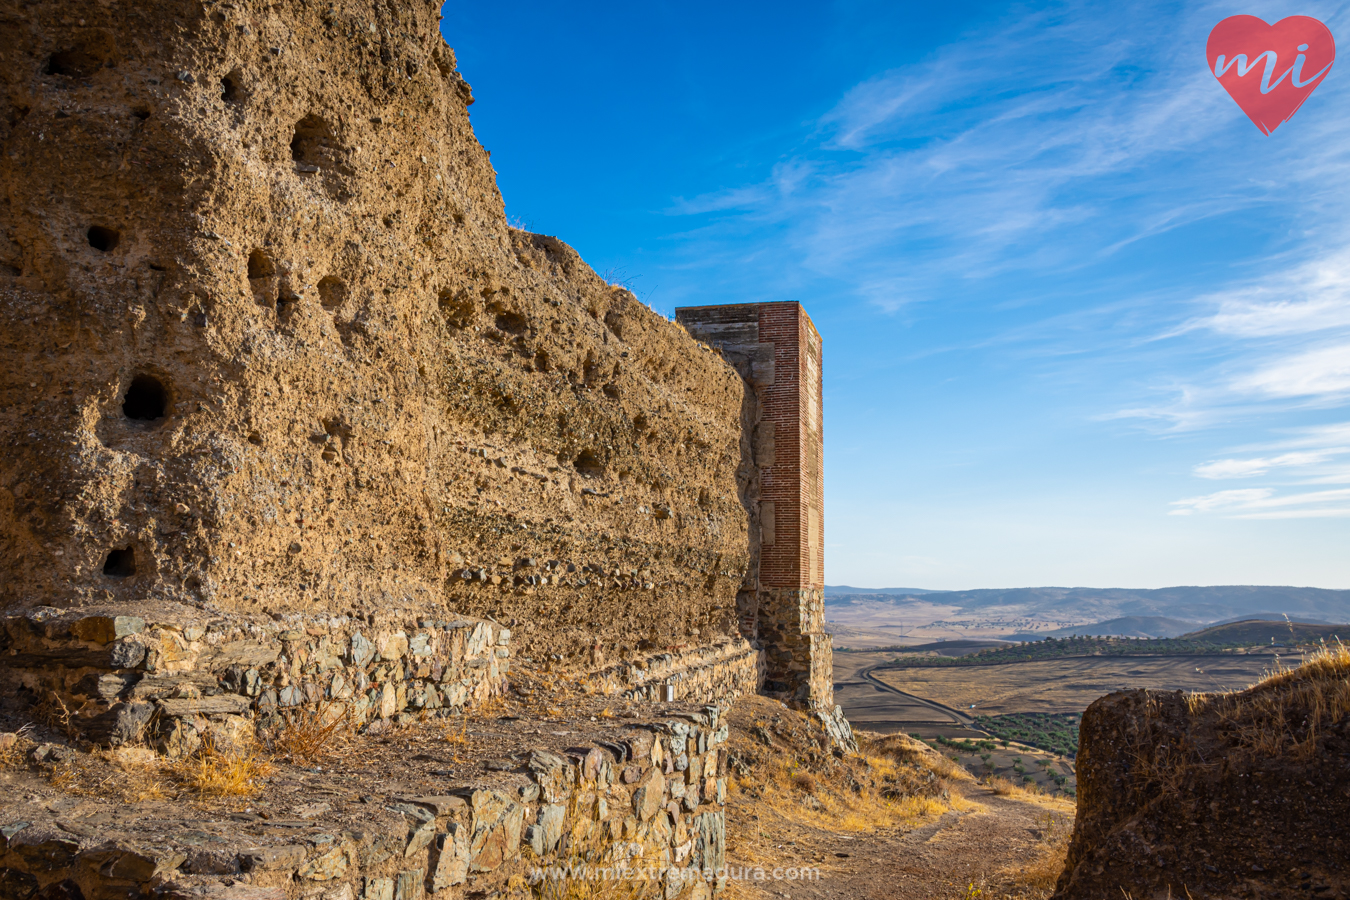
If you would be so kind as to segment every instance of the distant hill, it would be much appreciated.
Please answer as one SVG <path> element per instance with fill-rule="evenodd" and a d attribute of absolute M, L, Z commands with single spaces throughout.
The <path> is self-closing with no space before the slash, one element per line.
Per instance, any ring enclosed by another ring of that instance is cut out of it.
<path fill-rule="evenodd" d="M 1221 625 L 1236 622 L 1245 622 L 1255 620 L 1277 622 L 1286 622 L 1286 614 L 1265 612 L 1258 612 L 1226 618 L 1209 624 L 1214 625 Z M 1300 620 L 1307 624 L 1329 625 L 1335 623 L 1314 618 L 1303 616 Z"/>
<path fill-rule="evenodd" d="M 968 640 L 956 639 L 952 640 L 932 642 L 904 647 L 903 653 L 915 653 L 934 652 L 942 656 L 957 657 L 968 655 L 983 650 L 1010 646 L 1008 642 L 995 640 Z"/>
<path fill-rule="evenodd" d="M 1023 614 L 1095 619 L 1102 621 L 1130 617 L 1157 617 L 1198 622 L 1210 622 L 1277 612 L 1298 620 L 1317 619 L 1333 622 L 1350 622 L 1350 591 L 1300 587 L 1237 585 L 1233 586 L 1182 586 L 1154 589 L 1050 587 L 956 591 L 915 591 L 906 589 L 862 590 L 840 587 L 826 589 L 827 614 L 844 616 L 853 605 L 875 610 L 886 604 L 903 606 L 908 598 L 934 604 L 953 606 L 968 612 L 998 607 L 1020 609 Z"/>
<path fill-rule="evenodd" d="M 1234 622 L 1213 626 L 1184 635 L 1185 639 L 1222 644 L 1286 644 L 1314 642 L 1320 640 L 1333 641 L 1337 636 L 1350 641 L 1350 625 L 1295 622 L 1252 620 Z"/>
<path fill-rule="evenodd" d="M 1040 640 L 1046 637 L 1096 636 L 1113 636 L 1143 638 L 1164 638 L 1177 637 L 1195 630 L 1202 623 L 1158 616 L 1127 616 L 1096 623 L 1068 627 L 1042 632 L 1012 634 L 1008 640 Z"/>
<path fill-rule="evenodd" d="M 832 586 L 826 585 L 823 590 L 824 596 L 828 598 L 838 596 L 861 595 L 917 596 L 936 592 L 930 590 L 911 588 L 882 588 L 878 589 L 866 588 L 860 588 L 849 586 Z"/>

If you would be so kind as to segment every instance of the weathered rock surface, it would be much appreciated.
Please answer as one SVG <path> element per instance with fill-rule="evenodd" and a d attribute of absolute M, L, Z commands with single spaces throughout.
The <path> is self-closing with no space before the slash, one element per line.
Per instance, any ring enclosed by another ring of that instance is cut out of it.
<path fill-rule="evenodd" d="M 1313 671 L 1306 666 L 1237 694 L 1200 696 L 1138 690 L 1114 694 L 1094 702 L 1083 715 L 1078 759 L 1078 813 L 1065 870 L 1054 896 L 1068 900 L 1115 898 L 1342 897 L 1350 891 L 1350 833 L 1344 825 L 1350 816 L 1350 659 Z"/>
<path fill-rule="evenodd" d="M 629 294 L 600 280 L 564 242 L 508 228 L 491 166 L 469 125 L 470 92 L 439 32 L 435 2 L 263 3 L 174 0 L 112 6 L 90 0 L 3 1 L 0 16 L 0 443 L 0 608 L 165 602 L 236 614 L 431 612 L 437 609 L 524 623 L 516 637 L 524 652 L 597 667 L 628 654 L 734 632 L 735 594 L 748 569 L 756 477 L 742 423 L 747 388 L 732 367 Z"/>

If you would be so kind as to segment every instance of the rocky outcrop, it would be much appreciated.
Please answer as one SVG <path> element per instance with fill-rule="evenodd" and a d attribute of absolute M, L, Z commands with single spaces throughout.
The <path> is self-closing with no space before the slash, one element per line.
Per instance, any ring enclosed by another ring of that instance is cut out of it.
<path fill-rule="evenodd" d="M 1350 814 L 1350 655 L 1340 649 L 1237 694 L 1197 695 L 1141 691 L 1112 694 L 1093 703 L 1082 717 L 1078 758 L 1078 814 L 1065 868 L 1055 896 L 1067 900 L 1131 897 L 1137 900 L 1171 897 L 1341 897 L 1350 892 L 1350 836 L 1344 824 Z"/>
<path fill-rule="evenodd" d="M 403 614 L 407 618 L 489 617 L 512 627 L 522 652 L 563 665 L 598 667 L 735 632 L 736 594 L 750 567 L 756 474 L 742 420 L 747 387 L 731 366 L 621 288 L 605 283 L 561 240 L 508 228 L 492 168 L 468 121 L 472 95 L 439 31 L 437 4 L 424 0 L 306 4 L 164 0 L 110 7 L 94 0 L 5 1 L 0 13 L 0 443 L 0 607 L 12 611 L 159 602 L 246 616 Z"/>

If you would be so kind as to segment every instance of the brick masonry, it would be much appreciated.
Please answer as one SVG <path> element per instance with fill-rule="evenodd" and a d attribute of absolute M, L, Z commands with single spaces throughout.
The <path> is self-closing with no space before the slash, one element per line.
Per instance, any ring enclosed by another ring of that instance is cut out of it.
<path fill-rule="evenodd" d="M 742 632 L 762 645 L 766 659 L 766 690 L 821 709 L 832 709 L 831 637 L 824 632 L 822 340 L 802 306 L 794 301 L 679 308 L 675 318 L 690 334 L 718 350 L 753 387 L 756 407 L 749 419 L 751 453 L 758 476 L 745 499 L 752 515 L 752 568 L 739 600 Z"/>

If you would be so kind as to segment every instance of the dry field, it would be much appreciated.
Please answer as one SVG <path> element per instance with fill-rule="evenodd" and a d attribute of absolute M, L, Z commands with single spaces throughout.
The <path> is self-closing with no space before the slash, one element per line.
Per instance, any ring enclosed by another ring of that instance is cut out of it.
<path fill-rule="evenodd" d="M 987 666 L 955 666 L 935 668 L 876 669 L 875 676 L 895 688 L 968 712 L 990 715 L 1017 713 L 1056 713 L 1081 712 L 1095 699 L 1115 691 L 1140 688 L 1207 692 L 1241 690 L 1261 678 L 1276 662 L 1272 655 L 1133 657 L 1093 657 L 1035 661 Z M 1296 665 L 1297 657 L 1286 661 Z"/>

